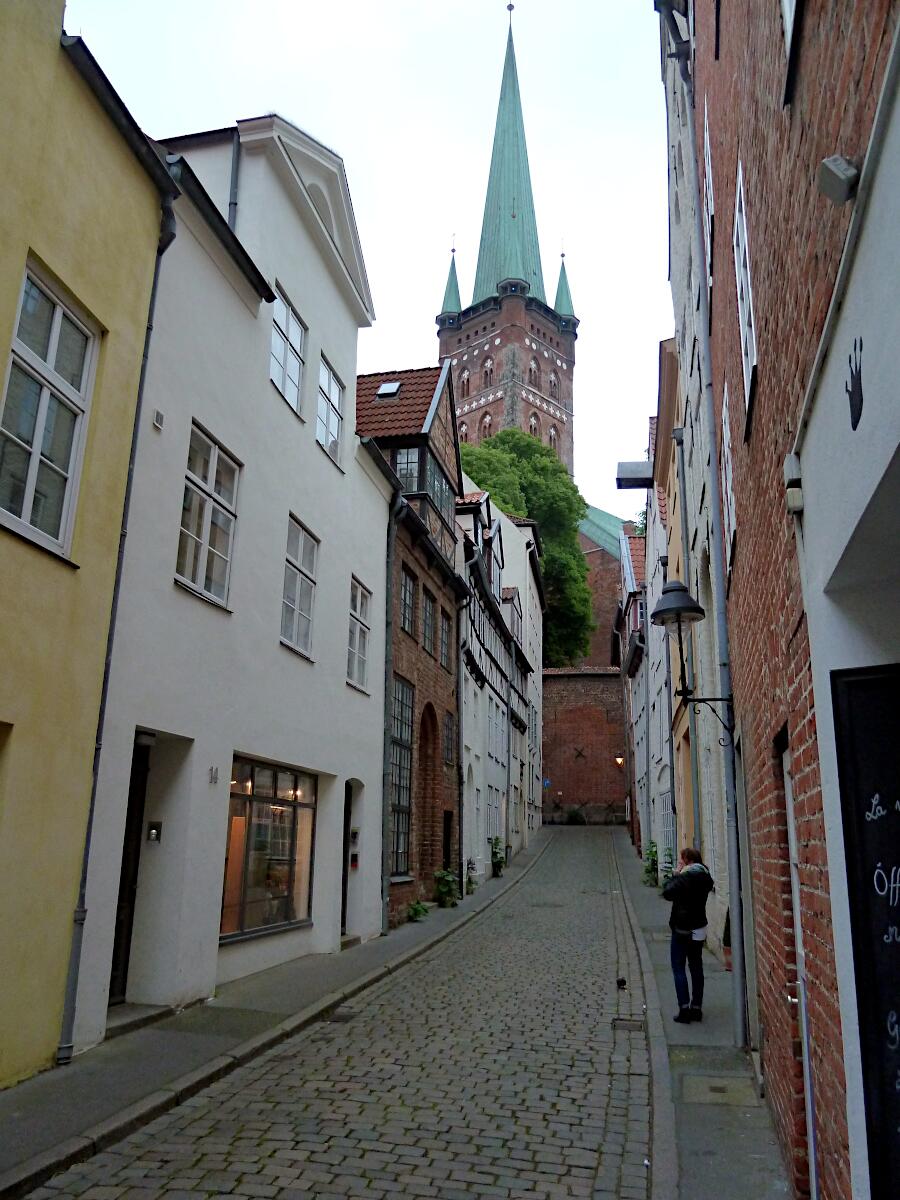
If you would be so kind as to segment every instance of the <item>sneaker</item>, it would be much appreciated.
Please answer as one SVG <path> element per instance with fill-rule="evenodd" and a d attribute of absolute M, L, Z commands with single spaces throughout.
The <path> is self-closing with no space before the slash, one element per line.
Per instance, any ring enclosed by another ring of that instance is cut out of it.
<path fill-rule="evenodd" d="M 673 1018 L 676 1023 L 690 1023 L 694 1019 L 691 1014 L 691 1009 L 686 1006 L 679 1009 L 678 1013 Z"/>
<path fill-rule="evenodd" d="M 690 1015 L 689 1018 L 692 1022 L 702 1022 L 702 1008 L 691 1006 L 689 1010 Z"/>

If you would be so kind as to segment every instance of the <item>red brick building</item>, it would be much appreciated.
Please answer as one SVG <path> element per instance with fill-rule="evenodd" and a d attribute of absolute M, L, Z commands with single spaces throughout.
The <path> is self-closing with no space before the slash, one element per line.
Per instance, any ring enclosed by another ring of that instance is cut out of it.
<path fill-rule="evenodd" d="M 410 902 L 435 896 L 434 872 L 442 868 L 460 872 L 460 788 L 458 742 L 458 604 L 468 589 L 455 570 L 457 533 L 455 507 L 462 485 L 449 364 L 437 367 L 360 376 L 357 381 L 357 431 L 361 438 L 373 440 L 398 478 L 400 492 L 390 537 L 390 613 L 387 639 L 391 655 L 386 702 L 386 745 L 390 765 L 389 824 L 385 831 L 390 923 L 404 922 Z"/>
<path fill-rule="evenodd" d="M 722 6 L 715 0 L 662 4 L 663 66 L 668 111 L 672 272 L 677 338 L 693 427 L 685 439 L 704 438 L 721 480 L 728 628 L 734 698 L 736 781 L 750 1043 L 760 1049 L 766 1089 L 797 1195 L 831 1200 L 896 1195 L 900 1154 L 891 1088 L 878 1095 L 865 1063 L 897 1052 L 887 1031 L 896 1010 L 866 1018 L 856 978 L 862 942 L 848 948 L 853 906 L 841 827 L 844 788 L 823 799 L 819 730 L 834 723 L 826 673 L 814 701 L 814 666 L 801 577 L 805 560 L 798 446 L 827 346 L 825 333 L 842 301 L 842 264 L 855 253 L 854 210 L 867 199 L 863 184 L 854 200 L 854 184 L 881 144 L 871 136 L 877 111 L 890 110 L 897 93 L 898 0 L 830 0 Z M 881 304 L 897 306 L 896 220 L 882 247 L 895 263 Z M 845 390 L 835 387 L 827 403 L 845 408 L 855 383 L 852 356 Z M 711 388 L 715 429 L 702 429 L 706 391 Z M 834 449 L 833 463 L 850 453 L 853 426 L 847 418 L 847 450 Z M 842 365 L 858 348 L 849 335 L 840 349 Z M 839 513 L 844 498 L 833 494 L 825 500 Z M 857 641 L 866 622 L 855 619 Z"/>
<path fill-rule="evenodd" d="M 591 508 L 579 528 L 579 542 L 587 560 L 594 626 L 588 654 L 572 667 L 544 669 L 543 727 L 544 787 L 543 822 L 562 823 L 583 818 L 589 824 L 617 823 L 625 820 L 628 781 L 624 760 L 626 748 L 622 684 L 619 671 L 611 665 L 610 638 L 619 601 L 621 567 L 619 539 L 623 521 L 596 508 Z"/>

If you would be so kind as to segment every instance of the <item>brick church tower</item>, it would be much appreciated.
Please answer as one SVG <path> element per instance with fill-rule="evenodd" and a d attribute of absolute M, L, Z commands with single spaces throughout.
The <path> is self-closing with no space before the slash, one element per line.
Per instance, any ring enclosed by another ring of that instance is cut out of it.
<path fill-rule="evenodd" d="M 460 440 L 477 443 L 505 428 L 521 429 L 553 447 L 571 474 L 573 470 L 573 373 L 578 321 L 574 314 L 563 258 L 554 306 L 546 301 L 511 27 L 506 50 L 473 297 L 467 309 L 461 306 L 455 261 L 452 257 L 441 313 L 437 318 L 440 356 L 451 360 Z"/>

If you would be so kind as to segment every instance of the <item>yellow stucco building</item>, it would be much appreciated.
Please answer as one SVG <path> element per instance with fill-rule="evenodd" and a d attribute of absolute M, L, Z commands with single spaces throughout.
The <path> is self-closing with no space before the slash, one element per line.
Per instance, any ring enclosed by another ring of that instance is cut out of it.
<path fill-rule="evenodd" d="M 62 38 L 63 0 L 4 0 L 0 8 L 0 180 L 0 355 L 0 862 L 0 1087 L 54 1063 L 59 1041 L 92 784 L 92 768 L 133 427 L 161 224 L 161 198 L 175 191 L 164 168 L 79 38 Z"/>

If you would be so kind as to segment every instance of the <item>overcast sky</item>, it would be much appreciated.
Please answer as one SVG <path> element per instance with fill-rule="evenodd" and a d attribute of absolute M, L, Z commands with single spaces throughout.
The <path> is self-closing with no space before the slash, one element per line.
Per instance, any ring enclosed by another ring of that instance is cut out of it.
<path fill-rule="evenodd" d="M 375 326 L 359 335 L 359 371 L 400 369 L 437 362 L 435 315 L 440 307 L 454 238 L 463 305 L 471 299 L 508 23 L 505 0 L 80 0 L 67 0 L 66 31 L 81 34 L 139 123 L 153 138 L 230 125 L 236 120 L 275 110 L 339 153 L 345 162 L 376 312 Z M 627 517 L 643 506 L 643 496 L 614 489 L 617 460 L 645 456 L 648 418 L 656 409 L 658 341 L 672 334 L 673 322 L 667 275 L 665 122 L 659 62 L 658 20 L 650 0 L 517 0 L 513 27 L 547 297 L 554 298 L 563 247 L 579 329 L 575 375 L 575 478 L 589 503 Z"/>

